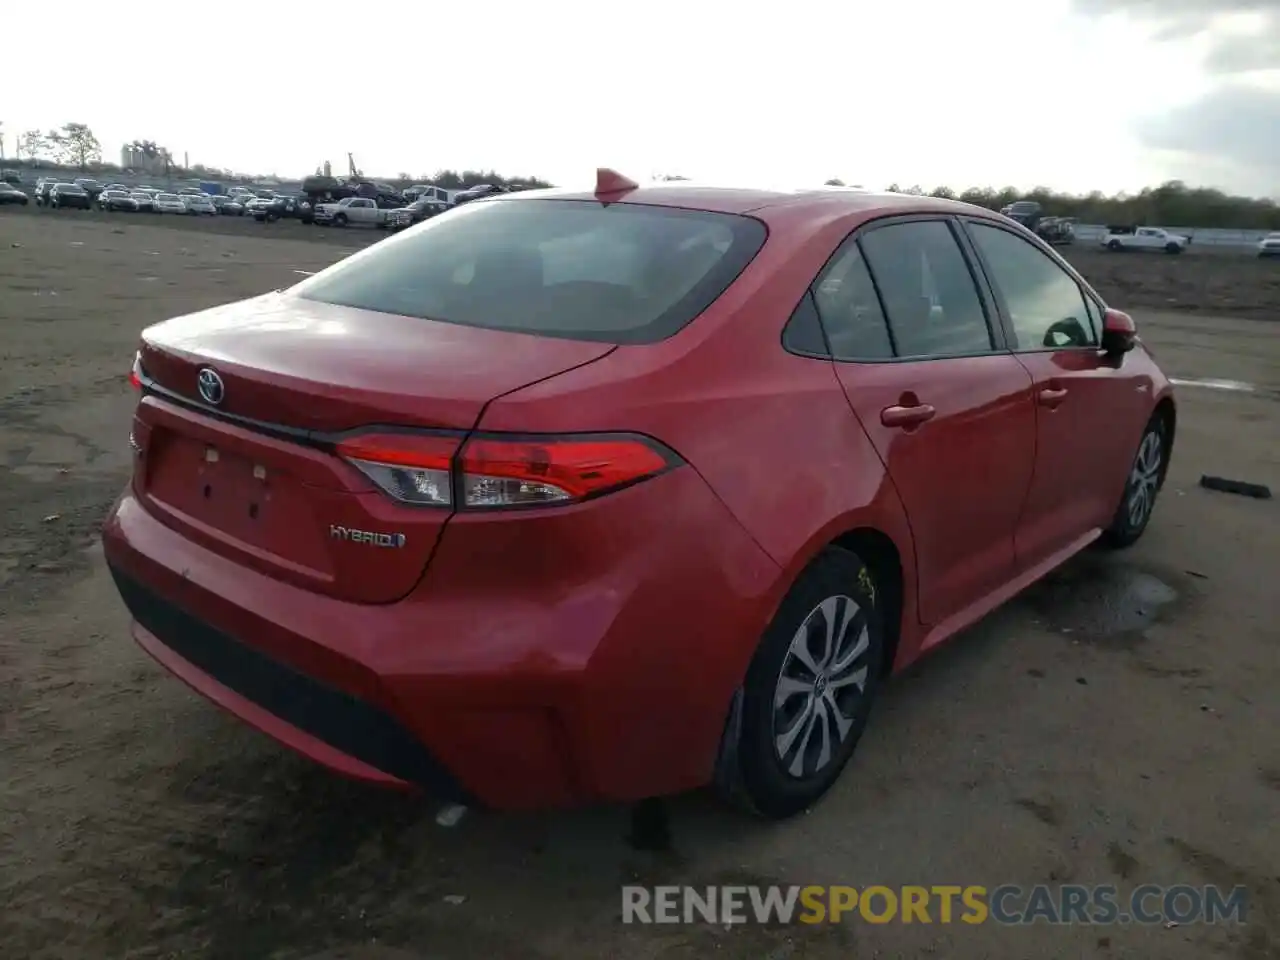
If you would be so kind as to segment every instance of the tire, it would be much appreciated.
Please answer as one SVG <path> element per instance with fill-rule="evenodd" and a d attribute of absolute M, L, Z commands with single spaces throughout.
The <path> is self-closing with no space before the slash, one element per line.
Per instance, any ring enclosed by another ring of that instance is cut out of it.
<path fill-rule="evenodd" d="M 1176 243 L 1170 242 L 1165 247 L 1165 253 L 1172 255 L 1177 255 L 1183 253 L 1183 247 Z"/>
<path fill-rule="evenodd" d="M 1104 530 L 1101 540 L 1104 545 L 1113 549 L 1123 549 L 1133 544 L 1141 537 L 1150 521 L 1158 494 L 1162 488 L 1169 461 L 1169 442 L 1166 421 L 1157 413 L 1148 423 L 1144 431 L 1127 478 L 1121 500 L 1109 526 Z"/>
<path fill-rule="evenodd" d="M 339 213 L 333 217 L 332 222 L 334 226 L 345 227 L 348 225 L 348 219 L 346 215 L 341 213 Z"/>
<path fill-rule="evenodd" d="M 1116 240 L 1110 240 L 1107 245 L 1107 249 L 1113 252 L 1119 252 L 1122 248 L 1122 244 Z"/>
<path fill-rule="evenodd" d="M 788 592 L 762 638 L 746 675 L 736 727 L 725 732 L 736 740 L 727 753 L 736 768 L 726 777 L 716 777 L 725 798 L 759 816 L 781 820 L 803 811 L 823 796 L 838 778 L 852 754 L 863 731 L 882 676 L 885 635 L 870 570 L 855 553 L 829 546 L 805 569 Z M 836 631 L 830 646 L 825 641 L 829 616 Z M 818 666 L 817 679 L 807 663 Z M 815 703 L 820 709 L 815 722 Z"/>

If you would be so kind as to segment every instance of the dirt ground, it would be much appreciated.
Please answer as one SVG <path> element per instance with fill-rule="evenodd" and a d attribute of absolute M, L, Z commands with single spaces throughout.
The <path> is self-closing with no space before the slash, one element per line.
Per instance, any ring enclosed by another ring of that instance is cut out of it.
<path fill-rule="evenodd" d="M 1280 486 L 1280 326 L 1236 317 L 1280 318 L 1279 265 L 1214 255 L 1174 258 L 1072 254 L 1107 296 L 1130 308 L 1172 376 L 1249 381 L 1255 392 L 1182 387 L 1179 439 L 1170 477 L 1147 537 L 1130 552 L 1084 555 L 891 684 L 853 763 L 826 802 L 790 823 L 768 826 L 732 814 L 701 793 L 666 802 L 669 839 L 637 844 L 630 811 L 614 807 L 521 817 L 471 813 L 452 829 L 437 825 L 431 802 L 348 783 L 290 754 L 188 691 L 136 648 L 95 544 L 96 528 L 127 475 L 128 366 L 140 328 L 171 315 L 287 285 L 370 238 L 286 224 L 175 224 L 0 212 L 0 956 L 36 960 L 128 958 L 422 960 L 681 960 L 709 956 L 763 960 L 869 957 L 1032 958 L 1280 958 L 1280 638 L 1280 524 L 1276 504 L 1199 489 L 1202 472 Z M 1243 884 L 1251 891 L 1247 926 L 869 925 L 857 919 L 831 928 L 622 926 L 620 883 L 925 884 L 1078 883 Z"/>
<path fill-rule="evenodd" d="M 1060 249 L 1110 303 L 1122 309 L 1143 308 L 1269 320 L 1280 319 L 1280 260 L 1259 261 L 1251 248 L 1194 247 L 1181 257 L 1161 254 L 1112 254 L 1086 243 Z M 230 236 L 267 237 L 321 242 L 347 248 L 359 248 L 385 235 L 369 230 L 319 228 L 291 220 L 267 224 L 244 218 L 189 218 L 78 211 L 50 211 L 33 207 L 5 209 L 5 216 L 33 216 L 65 221 L 72 219 L 131 225 L 163 223 L 166 227 Z"/>

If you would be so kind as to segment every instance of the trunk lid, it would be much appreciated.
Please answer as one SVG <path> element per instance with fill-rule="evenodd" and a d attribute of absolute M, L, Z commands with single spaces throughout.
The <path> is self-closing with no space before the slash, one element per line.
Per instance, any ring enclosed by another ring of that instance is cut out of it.
<path fill-rule="evenodd" d="M 270 295 L 168 321 L 144 330 L 140 361 L 147 388 L 134 416 L 133 435 L 138 455 L 134 481 L 136 491 L 153 515 L 207 548 L 268 575 L 312 590 L 356 602 L 383 603 L 402 598 L 418 582 L 451 510 L 398 504 L 325 446 L 329 435 L 375 425 L 465 431 L 474 427 L 488 400 L 602 357 L 614 349 L 610 344 L 541 337 L 337 307 L 279 294 Z M 219 403 L 202 398 L 197 378 L 205 367 L 215 370 L 223 388 Z"/>

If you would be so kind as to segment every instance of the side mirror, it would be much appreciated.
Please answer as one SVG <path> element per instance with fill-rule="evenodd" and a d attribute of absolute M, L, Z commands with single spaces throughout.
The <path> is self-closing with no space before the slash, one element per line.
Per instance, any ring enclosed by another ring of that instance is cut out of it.
<path fill-rule="evenodd" d="M 1115 356 L 1121 355 L 1132 350 L 1136 343 L 1137 336 L 1135 323 L 1132 317 L 1126 313 L 1109 307 L 1104 313 L 1101 340 L 1101 347 L 1104 353 Z"/>

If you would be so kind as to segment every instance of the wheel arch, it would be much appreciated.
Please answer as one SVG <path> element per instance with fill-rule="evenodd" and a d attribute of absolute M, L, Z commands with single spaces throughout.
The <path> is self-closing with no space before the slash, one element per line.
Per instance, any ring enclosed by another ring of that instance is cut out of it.
<path fill-rule="evenodd" d="M 877 606 L 881 606 L 882 620 L 886 635 L 886 646 L 882 666 L 884 675 L 892 674 L 902 634 L 905 586 L 902 555 L 893 539 L 882 531 L 873 527 L 860 526 L 840 534 L 829 544 L 856 554 L 870 570 L 875 586 Z"/>

